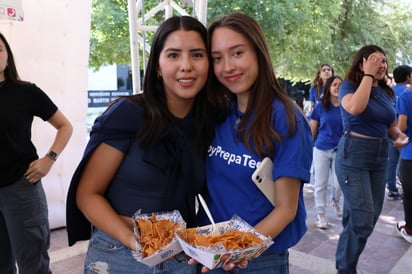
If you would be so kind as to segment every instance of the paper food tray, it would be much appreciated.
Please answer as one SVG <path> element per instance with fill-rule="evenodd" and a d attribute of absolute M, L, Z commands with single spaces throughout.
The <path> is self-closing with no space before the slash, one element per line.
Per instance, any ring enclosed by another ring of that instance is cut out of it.
<path fill-rule="evenodd" d="M 273 244 L 273 242 L 271 238 L 265 236 L 257 231 L 245 221 L 240 218 L 239 216 L 235 215 L 228 221 L 215 224 L 221 234 L 232 229 L 236 229 L 247 232 L 251 232 L 264 241 L 257 245 L 242 249 L 232 250 L 227 250 L 221 245 L 216 245 L 211 247 L 195 246 L 189 243 L 178 234 L 180 230 L 176 230 L 175 234 L 184 252 L 189 256 L 195 259 L 200 263 L 206 266 L 210 269 L 221 267 L 230 262 L 236 263 L 245 258 L 249 260 L 257 257 L 262 254 L 265 250 Z M 212 225 L 205 226 L 196 228 L 196 233 L 207 234 L 212 234 Z"/>
<path fill-rule="evenodd" d="M 186 224 L 178 210 L 176 210 L 169 212 L 158 212 L 143 214 L 140 213 L 139 209 L 133 216 L 134 234 L 137 240 L 137 250 L 132 252 L 133 257 L 139 262 L 143 263 L 149 266 L 153 266 L 170 258 L 182 252 L 182 249 L 175 235 L 170 243 L 162 248 L 151 255 L 147 257 L 143 257 L 142 247 L 140 244 L 140 235 L 139 231 L 137 227 L 136 220 L 143 219 L 148 219 L 154 214 L 157 220 L 168 220 L 176 223 L 180 226 L 175 230 L 183 229 L 186 228 Z"/>

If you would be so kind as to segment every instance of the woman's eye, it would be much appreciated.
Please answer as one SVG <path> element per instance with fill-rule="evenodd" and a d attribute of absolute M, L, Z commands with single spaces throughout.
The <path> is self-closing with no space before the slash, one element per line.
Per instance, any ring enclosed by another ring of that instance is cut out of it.
<path fill-rule="evenodd" d="M 168 53 L 168 58 L 174 59 L 177 58 L 177 54 L 175 53 L 170 53 L 169 55 Z"/>
<path fill-rule="evenodd" d="M 237 51 L 233 53 L 233 56 L 240 56 L 242 53 L 242 51 Z"/>
<path fill-rule="evenodd" d="M 212 62 L 216 63 L 220 61 L 221 59 L 221 57 L 215 56 L 216 57 L 212 57 Z"/>
<path fill-rule="evenodd" d="M 200 52 L 196 53 L 195 52 L 192 56 L 194 57 L 192 58 L 199 59 L 204 57 L 204 54 Z"/>

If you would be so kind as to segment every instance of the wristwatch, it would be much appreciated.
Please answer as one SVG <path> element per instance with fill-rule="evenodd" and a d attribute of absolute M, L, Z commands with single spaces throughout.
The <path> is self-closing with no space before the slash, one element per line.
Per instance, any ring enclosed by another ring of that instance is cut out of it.
<path fill-rule="evenodd" d="M 54 161 L 56 161 L 58 156 L 57 153 L 51 150 L 45 155 Z"/>

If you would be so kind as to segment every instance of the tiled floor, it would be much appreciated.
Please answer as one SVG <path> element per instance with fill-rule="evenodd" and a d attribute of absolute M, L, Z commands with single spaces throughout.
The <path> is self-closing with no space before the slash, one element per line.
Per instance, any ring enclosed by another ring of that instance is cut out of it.
<path fill-rule="evenodd" d="M 412 273 L 412 246 L 399 236 L 395 230 L 395 225 L 397 221 L 403 219 L 403 207 L 401 201 L 389 201 L 385 200 L 383 211 L 374 231 L 368 241 L 365 249 L 360 258 L 358 266 L 365 274 L 408 274 Z M 308 216 L 307 221 L 308 231 L 303 238 L 294 248 L 290 250 L 290 274 L 329 274 L 336 273 L 334 259 L 337 242 L 341 228 L 340 220 L 335 215 L 332 206 L 328 207 L 327 216 L 331 226 L 326 230 L 321 230 L 316 228 L 315 219 L 315 212 L 313 198 L 313 186 L 307 185 L 304 190 L 305 200 Z M 78 274 L 83 273 L 84 254 L 87 247 L 87 242 L 76 243 L 73 247 L 68 248 L 67 243 L 66 230 L 64 228 L 53 230 L 52 233 L 50 254 L 52 262 L 51 267 L 54 274 Z"/>

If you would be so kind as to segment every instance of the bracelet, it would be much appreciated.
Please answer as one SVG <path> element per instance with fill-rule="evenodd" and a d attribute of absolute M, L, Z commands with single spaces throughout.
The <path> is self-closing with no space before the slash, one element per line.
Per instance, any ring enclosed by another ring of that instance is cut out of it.
<path fill-rule="evenodd" d="M 370 74 L 364 74 L 363 77 L 366 77 L 364 76 L 369 77 L 371 77 L 374 81 L 374 78 L 375 80 L 374 75 Z"/>

